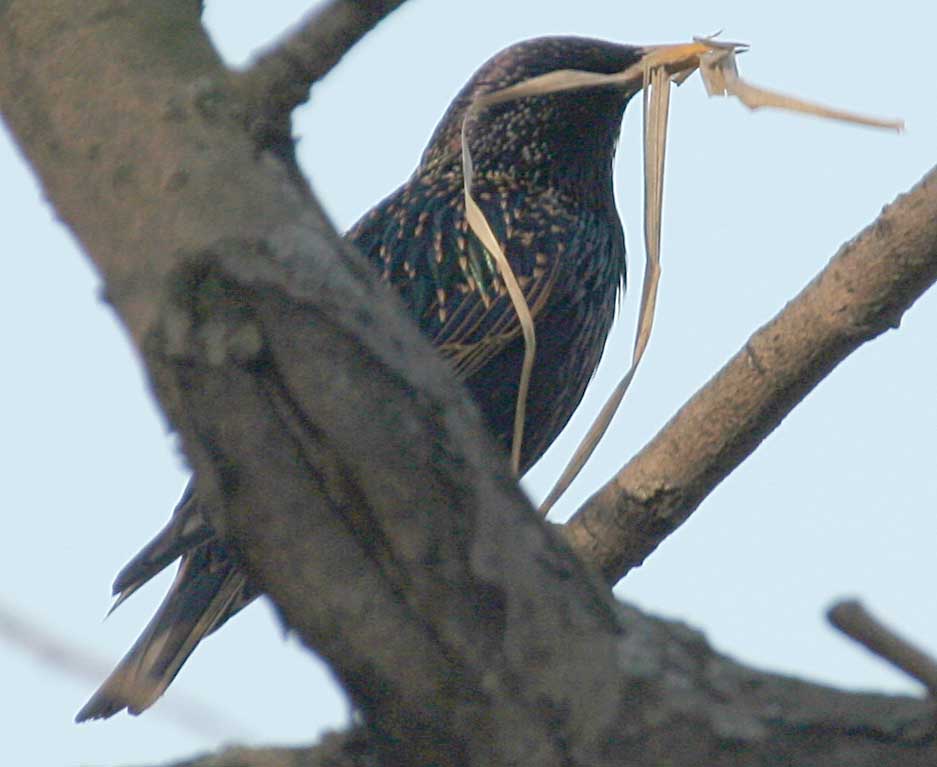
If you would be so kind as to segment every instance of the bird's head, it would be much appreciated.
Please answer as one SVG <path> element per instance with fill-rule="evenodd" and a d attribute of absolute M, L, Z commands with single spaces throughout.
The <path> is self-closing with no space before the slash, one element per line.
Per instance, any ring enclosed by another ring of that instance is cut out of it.
<path fill-rule="evenodd" d="M 521 177 L 533 183 L 544 182 L 556 188 L 610 183 L 612 161 L 625 107 L 637 87 L 606 86 L 521 98 L 483 108 L 472 121 L 466 135 L 477 175 L 505 173 Z M 462 123 L 470 104 L 479 97 L 554 71 L 571 69 L 606 74 L 618 73 L 641 60 L 646 48 L 575 37 L 544 37 L 515 44 L 497 54 L 482 66 L 460 92 L 437 127 L 421 159 L 420 172 L 448 169 L 460 161 L 462 142 Z"/>

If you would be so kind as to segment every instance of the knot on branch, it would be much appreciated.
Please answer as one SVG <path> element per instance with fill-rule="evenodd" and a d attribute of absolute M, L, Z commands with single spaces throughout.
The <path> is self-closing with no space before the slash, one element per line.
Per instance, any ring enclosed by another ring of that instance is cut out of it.
<path fill-rule="evenodd" d="M 232 257 L 266 257 L 266 246 L 260 241 L 225 240 L 208 249 L 181 257 L 179 266 L 169 280 L 161 316 L 161 322 L 150 347 L 151 351 L 159 351 L 161 356 L 175 360 L 219 366 L 233 362 L 242 366 L 261 362 L 265 346 L 260 325 L 249 302 L 242 276 L 229 269 L 226 260 Z"/>

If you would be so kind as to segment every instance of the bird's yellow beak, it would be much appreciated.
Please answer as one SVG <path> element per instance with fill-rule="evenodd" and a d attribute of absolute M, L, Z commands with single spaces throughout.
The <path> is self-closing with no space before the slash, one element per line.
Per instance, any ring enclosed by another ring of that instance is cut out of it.
<path fill-rule="evenodd" d="M 650 69 L 663 67 L 669 75 L 679 77 L 682 73 L 685 77 L 700 67 L 700 57 L 716 48 L 729 47 L 736 48 L 738 44 L 717 42 L 709 38 L 697 38 L 693 42 L 687 43 L 646 46 L 642 49 L 643 53 L 640 64 L 643 68 Z"/>

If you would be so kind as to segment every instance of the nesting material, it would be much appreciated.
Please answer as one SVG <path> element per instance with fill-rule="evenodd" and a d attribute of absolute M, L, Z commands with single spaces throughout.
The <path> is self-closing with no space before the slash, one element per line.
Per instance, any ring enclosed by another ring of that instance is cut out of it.
<path fill-rule="evenodd" d="M 755 86 L 739 77 L 735 54 L 747 50 L 747 45 L 705 37 L 686 44 L 647 46 L 640 61 L 619 73 L 605 74 L 576 70 L 557 70 L 479 97 L 467 109 L 462 128 L 462 153 L 466 217 L 470 228 L 495 261 L 516 311 L 524 340 L 525 352 L 518 386 L 511 454 L 512 468 L 518 474 L 522 446 L 527 394 L 536 354 L 536 335 L 531 312 L 507 257 L 472 194 L 473 168 L 467 137 L 472 122 L 486 107 L 515 99 L 602 86 L 643 89 L 644 125 L 644 232 L 646 261 L 643 287 L 631 363 L 540 509 L 545 515 L 574 480 L 602 438 L 629 387 L 649 341 L 653 324 L 659 280 L 664 167 L 671 81 L 680 84 L 698 69 L 709 96 L 733 96 L 750 109 L 775 108 L 901 132 L 902 121 L 877 119 L 823 106 Z"/>

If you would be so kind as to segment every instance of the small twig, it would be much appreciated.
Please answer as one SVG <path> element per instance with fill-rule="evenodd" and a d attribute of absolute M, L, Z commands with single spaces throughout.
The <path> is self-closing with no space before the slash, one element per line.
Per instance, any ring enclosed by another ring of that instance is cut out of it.
<path fill-rule="evenodd" d="M 833 605 L 827 612 L 827 618 L 833 626 L 848 637 L 862 645 L 875 655 L 889 662 L 925 686 L 928 690 L 931 696 L 937 695 L 937 661 L 886 626 L 880 622 L 866 610 L 862 604 L 855 600 L 844 600 Z"/>
<path fill-rule="evenodd" d="M 256 126 L 282 125 L 294 109 L 307 100 L 311 86 L 327 74 L 358 41 L 384 18 L 406 1 L 404 0 L 331 0 L 310 13 L 291 34 L 262 56 L 240 76 L 240 86 L 249 105 L 250 119 L 255 128 L 254 134 L 269 132 Z"/>
<path fill-rule="evenodd" d="M 0 643 L 5 643 L 17 648 L 32 657 L 36 662 L 65 676 L 83 679 L 96 684 L 105 676 L 113 665 L 112 661 L 103 659 L 75 646 L 73 640 L 57 636 L 50 630 L 40 626 L 11 607 L 0 603 Z M 188 698 L 177 692 L 172 698 L 156 709 L 157 714 L 198 736 L 206 738 L 230 737 L 234 734 L 243 737 L 250 732 L 245 726 L 216 711 L 205 703 Z"/>

